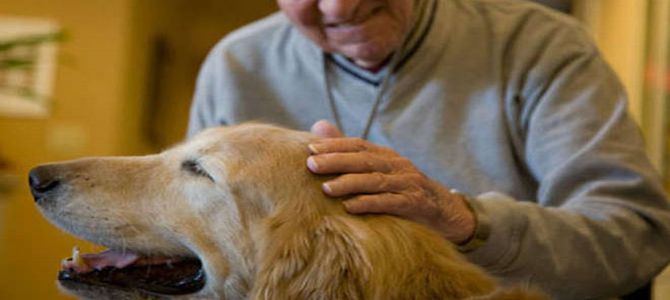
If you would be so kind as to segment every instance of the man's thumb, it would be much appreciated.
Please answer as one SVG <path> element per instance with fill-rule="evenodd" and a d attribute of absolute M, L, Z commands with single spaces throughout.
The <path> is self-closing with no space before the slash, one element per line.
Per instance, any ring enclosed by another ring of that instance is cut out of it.
<path fill-rule="evenodd" d="M 331 138 L 344 137 L 343 133 L 333 124 L 325 120 L 320 120 L 313 124 L 310 130 L 312 133 L 323 138 Z"/>

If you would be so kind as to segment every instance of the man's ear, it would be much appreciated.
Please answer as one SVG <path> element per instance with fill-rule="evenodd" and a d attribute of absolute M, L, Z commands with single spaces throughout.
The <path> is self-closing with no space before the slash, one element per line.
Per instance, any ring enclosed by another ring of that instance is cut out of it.
<path fill-rule="evenodd" d="M 307 221 L 281 220 L 275 218 L 266 224 L 263 240 L 257 259 L 259 266 L 250 299 L 365 299 L 365 283 L 370 279 L 370 263 L 361 246 L 357 245 L 356 237 L 346 231 L 345 226 L 335 217 L 316 217 Z"/>
<path fill-rule="evenodd" d="M 323 138 L 333 138 L 344 137 L 344 135 L 336 126 L 329 122 L 325 120 L 320 120 L 313 124 L 310 129 L 311 133 Z"/>

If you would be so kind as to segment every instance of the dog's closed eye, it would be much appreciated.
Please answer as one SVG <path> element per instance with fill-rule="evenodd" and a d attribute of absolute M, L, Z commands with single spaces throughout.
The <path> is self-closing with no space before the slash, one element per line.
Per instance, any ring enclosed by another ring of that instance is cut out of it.
<path fill-rule="evenodd" d="M 214 180 L 210 174 L 204 169 L 198 161 L 194 160 L 187 160 L 182 162 L 181 166 L 182 170 L 184 170 L 194 175 L 205 177 L 212 181 L 214 181 Z"/>

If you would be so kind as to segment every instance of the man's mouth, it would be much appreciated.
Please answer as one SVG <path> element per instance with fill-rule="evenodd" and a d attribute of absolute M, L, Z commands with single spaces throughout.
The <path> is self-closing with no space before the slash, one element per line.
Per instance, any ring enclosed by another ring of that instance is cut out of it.
<path fill-rule="evenodd" d="M 72 256 L 62 261 L 58 279 L 64 287 L 76 289 L 77 286 L 84 285 L 143 292 L 152 295 L 181 295 L 195 293 L 204 287 L 206 278 L 201 262 L 197 258 L 157 256 L 147 256 L 129 251 L 121 251 L 109 250 L 99 253 L 81 254 L 75 246 Z"/>

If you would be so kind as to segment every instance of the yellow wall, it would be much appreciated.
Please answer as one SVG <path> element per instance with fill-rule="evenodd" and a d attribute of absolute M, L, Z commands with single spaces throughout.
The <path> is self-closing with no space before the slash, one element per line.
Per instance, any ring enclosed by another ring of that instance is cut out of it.
<path fill-rule="evenodd" d="M 630 105 L 631 111 L 638 121 L 642 118 L 643 77 L 645 57 L 647 1 L 613 0 L 603 1 L 601 21 L 597 30 L 598 41 L 606 57 L 626 85 L 630 96 Z"/>
<path fill-rule="evenodd" d="M 158 73 L 159 92 L 151 107 L 153 113 L 148 120 L 143 120 L 152 142 L 161 148 L 184 138 L 187 121 L 187 116 L 193 91 L 195 78 L 201 62 L 212 46 L 221 38 L 224 33 L 277 10 L 274 1 L 260 0 L 237 1 L 231 0 L 206 0 L 186 1 L 143 0 L 134 2 L 135 15 L 134 24 L 136 39 L 150 41 L 154 38 L 161 37 L 166 45 L 166 56 L 159 69 L 153 71 Z M 155 7 L 162 7 L 158 11 Z"/>
<path fill-rule="evenodd" d="M 629 96 L 630 112 L 640 125 L 646 137 L 648 153 L 654 164 L 662 171 L 667 150 L 666 123 L 666 103 L 663 86 L 658 86 L 644 77 L 655 76 L 662 79 L 666 73 L 668 39 L 667 35 L 669 23 L 668 19 L 670 0 L 642 0 L 638 1 L 620 0 L 576 0 L 578 14 L 591 30 L 603 54 L 626 86 Z"/>
<path fill-rule="evenodd" d="M 576 0 L 576 8 L 578 16 L 586 22 L 605 57 L 626 86 L 630 99 L 630 112 L 639 123 L 643 114 L 643 77 L 645 57 L 645 51 L 647 32 L 647 18 L 648 0 Z"/>
<path fill-rule="evenodd" d="M 128 27 L 130 15 L 129 0 L 108 1 L 104 0 L 22 0 L 22 1 L 0 1 L 0 12 L 11 15 L 44 17 L 55 20 L 65 29 L 69 37 L 62 45 L 60 54 L 62 58 L 57 70 L 53 110 L 50 118 L 35 120 L 0 118 L 0 155 L 9 160 L 19 177 L 20 183 L 26 182 L 27 169 L 38 163 L 94 154 L 98 155 L 119 153 L 120 125 L 122 119 L 121 104 L 125 89 L 124 69 Z M 27 187 L 22 184 L 17 187 L 16 193 L 4 199 L 0 213 L 0 299 L 55 299 L 60 298 L 54 288 L 54 281 L 60 259 L 66 255 L 75 241 L 59 232 L 40 217 L 29 196 Z M 74 139 L 68 142 L 59 139 L 69 137 Z"/>
<path fill-rule="evenodd" d="M 196 71 L 202 59 L 214 42 L 231 29 L 267 14 L 275 9 L 274 1 L 259 0 L 247 1 L 223 0 L 29 0 L 13 1 L 0 1 L 0 14 L 49 18 L 59 23 L 67 34 L 67 39 L 61 43 L 53 99 L 53 108 L 49 117 L 42 119 L 16 119 L 0 115 L 0 158 L 9 161 L 19 183 L 10 195 L 0 194 L 0 299 L 65 299 L 55 287 L 55 280 L 60 260 L 68 255 L 73 245 L 77 244 L 90 251 L 93 247 L 68 236 L 46 222 L 35 208 L 26 185 L 28 169 L 40 163 L 86 156 L 140 154 L 151 152 L 181 139 L 184 134 L 187 115 Z M 160 89 L 161 98 L 149 102 L 148 94 L 151 39 L 158 35 L 166 36 L 169 47 L 169 59 L 161 66 Z M 148 133 L 153 132 L 153 139 L 147 139 Z"/>

